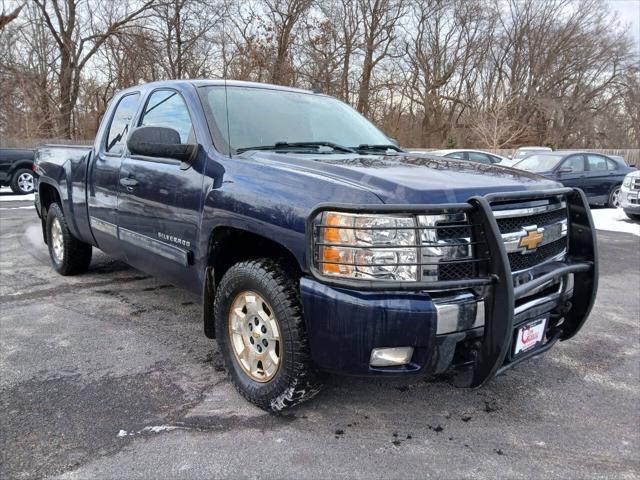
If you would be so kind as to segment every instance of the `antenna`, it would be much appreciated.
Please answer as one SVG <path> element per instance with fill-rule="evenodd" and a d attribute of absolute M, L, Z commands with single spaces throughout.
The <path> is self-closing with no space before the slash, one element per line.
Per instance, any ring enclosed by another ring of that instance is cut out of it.
<path fill-rule="evenodd" d="M 229 3 L 225 0 L 225 10 L 222 17 L 222 30 L 223 38 L 222 40 L 223 58 L 224 63 L 223 68 L 223 76 L 225 96 L 225 109 L 227 124 L 227 131 L 228 153 L 229 158 L 231 158 L 231 140 L 230 135 L 229 112 L 228 96 L 227 83 L 227 68 L 226 45 L 226 17 L 229 12 Z"/>

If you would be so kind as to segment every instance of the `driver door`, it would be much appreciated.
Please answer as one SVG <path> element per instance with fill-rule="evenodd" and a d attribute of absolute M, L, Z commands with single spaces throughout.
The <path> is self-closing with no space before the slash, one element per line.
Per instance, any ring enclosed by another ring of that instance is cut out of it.
<path fill-rule="evenodd" d="M 565 186 L 584 189 L 585 185 L 585 176 L 586 178 L 585 170 L 584 157 L 581 155 L 572 155 L 564 160 L 559 166 L 556 172 L 557 179 Z"/>
<path fill-rule="evenodd" d="M 194 278 L 189 270 L 197 243 L 197 239 L 203 178 L 199 155 L 192 164 L 186 164 L 176 159 L 133 155 L 126 151 L 120 172 L 119 232 L 129 263 L 143 270 L 182 285 Z M 148 96 L 137 126 L 157 126 L 173 128 L 180 134 L 181 143 L 197 143 L 189 110 L 181 94 L 174 89 L 157 89 Z"/>

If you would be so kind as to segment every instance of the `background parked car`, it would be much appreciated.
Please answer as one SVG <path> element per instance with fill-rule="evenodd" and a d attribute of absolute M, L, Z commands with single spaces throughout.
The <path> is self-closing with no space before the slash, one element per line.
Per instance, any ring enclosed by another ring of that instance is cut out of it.
<path fill-rule="evenodd" d="M 640 220 L 640 171 L 636 170 L 625 176 L 621 189 L 621 194 L 620 198 L 622 207 L 626 215 L 631 219 L 636 220 Z"/>
<path fill-rule="evenodd" d="M 513 156 L 510 157 L 513 165 L 516 162 L 521 160 L 527 156 L 536 153 L 546 152 L 550 152 L 553 150 L 549 147 L 535 146 L 529 146 L 527 147 L 522 147 L 516 150 Z"/>
<path fill-rule="evenodd" d="M 575 187 L 583 189 L 591 205 L 606 205 L 614 207 L 621 207 L 621 186 L 626 175 L 634 170 L 623 162 L 604 155 L 586 152 L 543 152 L 530 155 L 513 166 L 517 168 L 536 173 L 560 182 L 567 187 Z"/>
<path fill-rule="evenodd" d="M 430 151 L 429 154 L 451 158 L 467 160 L 468 161 L 491 164 L 505 164 L 509 162 L 509 159 L 489 152 L 477 150 L 463 149 L 445 149 L 443 150 Z"/>
<path fill-rule="evenodd" d="M 34 157 L 34 151 L 25 149 L 0 149 L 0 186 L 10 186 L 13 192 L 17 194 L 26 194 L 33 193 L 34 189 L 34 174 L 32 169 Z"/>

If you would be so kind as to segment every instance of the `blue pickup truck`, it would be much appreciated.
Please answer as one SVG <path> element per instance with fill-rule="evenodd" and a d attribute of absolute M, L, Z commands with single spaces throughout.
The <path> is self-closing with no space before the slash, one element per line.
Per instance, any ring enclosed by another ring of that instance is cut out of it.
<path fill-rule="evenodd" d="M 93 247 L 202 296 L 204 335 L 216 339 L 235 386 L 246 399 L 267 410 L 277 411 L 310 398 L 320 390 L 321 372 L 361 375 L 412 376 L 446 376 L 459 386 L 478 387 L 502 372 L 574 336 L 584 324 L 596 296 L 598 270 L 595 232 L 585 194 L 534 174 L 493 165 L 405 152 L 356 111 L 338 100 L 316 92 L 253 83 L 199 80 L 162 82 L 135 86 L 117 94 L 106 112 L 93 147 L 46 146 L 38 150 L 35 162 L 38 179 L 36 205 L 54 269 L 63 275 L 79 274 L 89 269 Z"/>

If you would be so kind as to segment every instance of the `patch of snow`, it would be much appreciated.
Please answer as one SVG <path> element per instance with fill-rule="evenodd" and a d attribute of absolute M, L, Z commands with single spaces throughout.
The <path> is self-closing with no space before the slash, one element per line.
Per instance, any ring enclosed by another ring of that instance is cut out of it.
<path fill-rule="evenodd" d="M 148 426 L 144 428 L 141 432 L 161 433 L 162 432 L 166 431 L 170 431 L 178 429 L 184 429 L 185 427 L 174 426 L 166 425 L 160 425 L 158 426 Z"/>
<path fill-rule="evenodd" d="M 617 209 L 613 208 L 598 208 L 591 211 L 596 229 L 616 232 L 629 233 L 640 237 L 640 223 L 629 219 L 621 208 Z"/>
<path fill-rule="evenodd" d="M 9 195 L 5 194 L 1 194 L 0 197 L 0 201 L 31 201 L 31 202 L 35 201 L 35 194 L 31 193 L 33 194 L 22 195 L 10 194 Z"/>
<path fill-rule="evenodd" d="M 125 430 L 120 430 L 117 435 L 117 437 L 122 438 L 128 436 L 134 436 L 146 433 L 160 433 L 180 429 L 185 430 L 189 430 L 189 427 L 180 426 L 162 425 L 156 426 L 149 426 L 145 427 L 141 430 L 136 432 L 128 432 Z"/>

